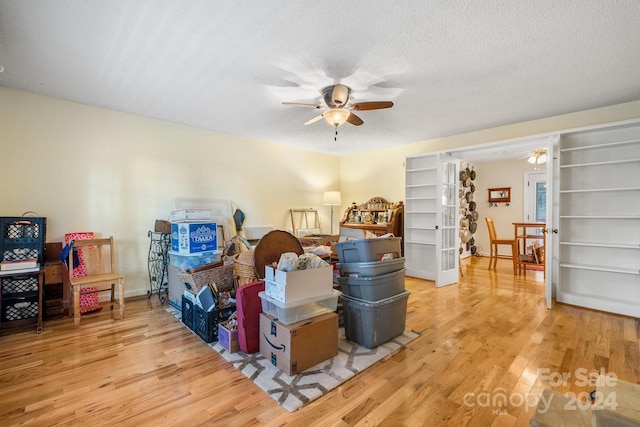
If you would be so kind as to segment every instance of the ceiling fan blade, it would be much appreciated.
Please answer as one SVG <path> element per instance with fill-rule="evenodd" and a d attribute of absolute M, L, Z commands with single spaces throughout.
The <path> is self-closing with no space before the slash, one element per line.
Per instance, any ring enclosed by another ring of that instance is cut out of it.
<path fill-rule="evenodd" d="M 353 125 L 358 126 L 362 125 L 363 123 L 362 119 L 352 113 L 351 112 L 346 121 Z"/>
<path fill-rule="evenodd" d="M 351 108 L 356 111 L 373 110 L 389 108 L 393 106 L 393 102 L 389 101 L 372 101 L 368 102 L 362 102 L 351 104 Z"/>
<path fill-rule="evenodd" d="M 303 107 L 319 109 L 323 106 L 316 104 L 305 103 L 289 102 L 284 102 L 281 104 L 291 106 Z"/>
<path fill-rule="evenodd" d="M 316 116 L 304 123 L 304 125 L 308 125 L 316 122 L 323 118 L 323 114 L 319 114 L 321 115 Z"/>

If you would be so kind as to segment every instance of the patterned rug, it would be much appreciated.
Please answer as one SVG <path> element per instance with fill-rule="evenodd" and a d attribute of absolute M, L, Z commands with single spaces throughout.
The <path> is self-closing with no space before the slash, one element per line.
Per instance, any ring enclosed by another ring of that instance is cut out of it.
<path fill-rule="evenodd" d="M 339 348 L 337 356 L 308 369 L 294 376 L 287 375 L 274 366 L 259 353 L 247 354 L 240 351 L 235 353 L 228 353 L 217 341 L 206 345 L 211 347 L 288 411 L 293 412 L 333 389 L 379 361 L 392 354 L 419 336 L 416 332 L 406 329 L 403 334 L 373 349 L 368 349 L 356 343 L 346 340 L 344 333 L 344 328 L 339 328 Z M 168 305 L 166 309 L 180 321 L 181 312 Z"/>

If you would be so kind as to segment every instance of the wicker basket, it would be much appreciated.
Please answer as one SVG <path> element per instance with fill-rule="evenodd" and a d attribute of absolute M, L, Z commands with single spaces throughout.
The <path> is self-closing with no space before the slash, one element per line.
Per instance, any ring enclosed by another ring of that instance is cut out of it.
<path fill-rule="evenodd" d="M 222 266 L 202 269 L 200 266 L 197 271 L 181 271 L 177 273 L 178 277 L 189 291 L 196 294 L 205 286 L 215 284 L 219 291 L 232 291 L 234 288 L 234 264 L 233 260 L 226 256 Z"/>
<path fill-rule="evenodd" d="M 253 252 L 242 252 L 233 256 L 234 276 L 238 287 L 257 281 L 257 276 L 256 278 L 253 256 Z"/>

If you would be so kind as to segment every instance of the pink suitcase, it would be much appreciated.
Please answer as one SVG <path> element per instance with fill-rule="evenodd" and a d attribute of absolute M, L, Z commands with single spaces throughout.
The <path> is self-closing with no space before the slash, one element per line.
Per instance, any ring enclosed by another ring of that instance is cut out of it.
<path fill-rule="evenodd" d="M 240 349 L 245 353 L 249 354 L 259 352 L 259 347 L 260 314 L 262 311 L 262 302 L 257 293 L 265 291 L 265 283 L 262 279 L 255 282 L 243 285 L 236 290 L 236 306 L 238 322 L 238 337 Z"/>

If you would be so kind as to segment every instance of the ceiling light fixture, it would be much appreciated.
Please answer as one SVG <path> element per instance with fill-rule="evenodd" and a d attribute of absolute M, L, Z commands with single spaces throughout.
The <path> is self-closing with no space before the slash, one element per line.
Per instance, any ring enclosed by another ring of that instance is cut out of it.
<path fill-rule="evenodd" d="M 333 126 L 339 126 L 345 123 L 351 113 L 347 110 L 343 108 L 331 108 L 322 115 L 328 123 Z"/>
<path fill-rule="evenodd" d="M 545 148 L 541 148 L 543 149 L 538 149 L 533 151 L 527 161 L 531 164 L 539 165 L 547 162 L 547 149 Z"/>

